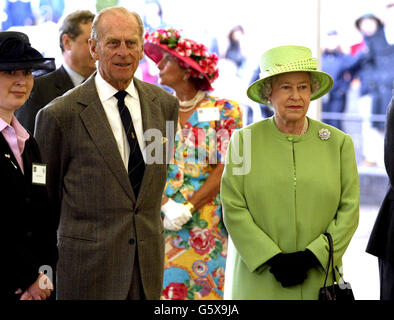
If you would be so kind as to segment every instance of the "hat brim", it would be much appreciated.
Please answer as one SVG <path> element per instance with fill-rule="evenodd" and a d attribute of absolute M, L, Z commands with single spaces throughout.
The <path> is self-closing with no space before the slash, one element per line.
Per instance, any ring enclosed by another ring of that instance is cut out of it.
<path fill-rule="evenodd" d="M 261 91 L 262 91 L 262 84 L 269 79 L 276 76 L 280 74 L 292 72 L 308 72 L 313 74 L 320 84 L 320 88 L 315 92 L 311 94 L 310 101 L 315 100 L 321 97 L 330 91 L 332 87 L 334 82 L 331 76 L 325 72 L 319 71 L 307 71 L 298 70 L 294 71 L 286 71 L 275 74 L 258 80 L 251 84 L 247 90 L 247 94 L 250 99 L 258 103 L 265 105 L 271 105 L 267 99 L 263 98 Z"/>
<path fill-rule="evenodd" d="M 38 59 L 32 59 L 23 61 L 8 61 L 4 62 L 0 61 L 0 71 L 22 70 L 28 69 L 32 69 L 33 71 L 40 70 L 52 70 L 55 65 L 55 59 L 53 58 L 42 58 Z"/>
<path fill-rule="evenodd" d="M 145 42 L 144 46 L 144 50 L 145 54 L 157 64 L 162 60 L 163 55 L 163 51 L 167 52 L 179 59 L 198 72 L 203 75 L 206 82 L 206 86 L 208 91 L 212 91 L 213 89 L 210 83 L 209 79 L 206 75 L 202 70 L 198 63 L 189 57 L 180 55 L 179 53 L 174 50 L 170 49 L 167 45 L 159 44 L 154 44 L 149 42 Z"/>

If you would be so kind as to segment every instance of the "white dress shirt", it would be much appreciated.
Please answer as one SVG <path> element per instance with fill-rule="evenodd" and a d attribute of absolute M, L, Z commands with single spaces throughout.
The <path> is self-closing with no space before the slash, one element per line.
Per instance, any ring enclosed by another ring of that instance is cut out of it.
<path fill-rule="evenodd" d="M 63 66 L 70 77 L 72 82 L 73 82 L 74 86 L 75 87 L 81 84 L 85 79 L 85 77 L 84 77 L 70 68 L 65 62 L 63 65 Z"/>
<path fill-rule="evenodd" d="M 125 133 L 123 125 L 117 105 L 118 101 L 114 96 L 118 91 L 102 78 L 99 72 L 97 72 L 95 78 L 95 82 L 99 97 L 102 104 L 117 144 L 122 159 L 127 171 L 130 149 L 129 144 Z M 129 94 L 125 98 L 125 104 L 130 112 L 139 145 L 145 162 L 146 162 L 144 148 L 145 150 L 145 143 L 143 133 L 143 128 L 140 103 L 138 93 L 134 85 L 133 79 L 125 91 Z"/>

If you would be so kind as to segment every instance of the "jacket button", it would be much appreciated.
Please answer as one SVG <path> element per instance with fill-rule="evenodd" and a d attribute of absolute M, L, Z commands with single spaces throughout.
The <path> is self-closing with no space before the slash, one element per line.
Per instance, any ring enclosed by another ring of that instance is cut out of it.
<path fill-rule="evenodd" d="M 27 204 L 30 204 L 31 200 L 28 196 L 27 198 L 26 196 L 25 201 Z"/>
<path fill-rule="evenodd" d="M 135 241 L 132 237 L 129 241 L 129 244 L 132 245 L 136 242 Z"/>

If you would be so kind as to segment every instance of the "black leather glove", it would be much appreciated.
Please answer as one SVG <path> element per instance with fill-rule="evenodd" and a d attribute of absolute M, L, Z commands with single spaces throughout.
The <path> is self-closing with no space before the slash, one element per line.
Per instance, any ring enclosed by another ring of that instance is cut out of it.
<path fill-rule="evenodd" d="M 308 249 L 304 250 L 306 251 L 301 251 L 302 255 L 301 256 L 301 260 L 299 261 L 300 265 L 301 266 L 305 268 L 305 271 L 307 271 L 312 268 L 320 264 L 320 263 L 316 256 Z"/>
<path fill-rule="evenodd" d="M 270 271 L 275 277 L 277 281 L 279 281 L 283 287 L 287 287 L 303 283 L 307 276 L 307 271 L 319 263 L 318 259 L 314 255 L 309 249 L 304 251 L 300 251 L 292 253 L 285 254 L 281 253 L 275 256 L 266 263 L 271 266 Z"/>
<path fill-rule="evenodd" d="M 267 262 L 271 266 L 270 271 L 275 277 L 278 282 L 280 282 L 283 287 L 288 287 L 303 283 L 306 278 L 306 273 L 303 268 L 300 268 L 299 262 L 302 258 L 299 257 L 303 254 L 299 252 L 284 254 L 280 253 Z"/>

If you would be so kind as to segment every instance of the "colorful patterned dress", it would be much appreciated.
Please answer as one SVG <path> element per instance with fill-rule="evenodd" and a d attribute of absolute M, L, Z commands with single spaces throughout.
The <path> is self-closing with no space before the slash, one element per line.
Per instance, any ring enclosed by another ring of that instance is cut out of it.
<path fill-rule="evenodd" d="M 227 253 L 227 235 L 222 218 L 222 208 L 219 193 L 215 198 L 193 213 L 192 218 L 178 232 L 165 230 L 165 265 L 162 298 L 174 300 L 193 300 L 202 299 L 206 300 L 223 299 L 225 266 Z M 175 140 L 175 156 L 169 168 L 165 190 L 165 195 L 180 203 L 191 197 L 204 183 L 217 163 L 224 163 L 226 151 L 231 133 L 236 129 L 242 127 L 242 119 L 240 107 L 237 102 L 217 98 L 207 95 L 198 108 L 190 117 L 182 130 L 179 125 Z M 202 116 L 204 108 L 212 108 L 204 111 L 216 111 L 216 113 L 208 112 L 214 120 L 216 114 L 217 120 L 209 121 L 209 117 Z"/>

